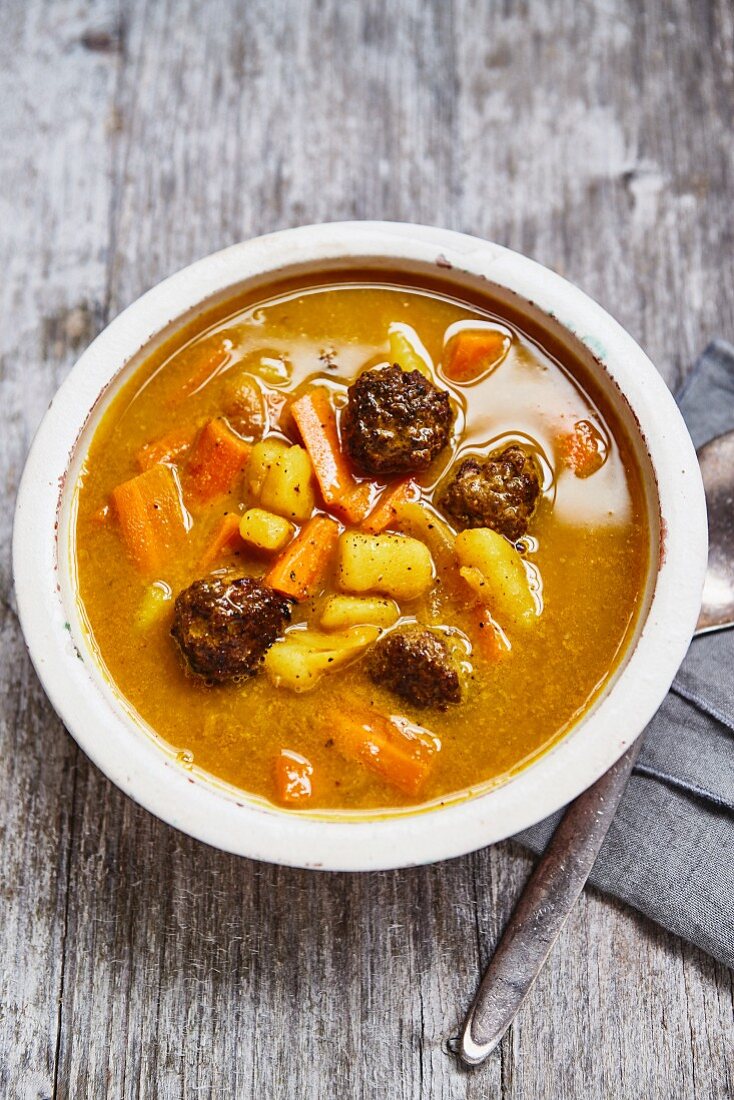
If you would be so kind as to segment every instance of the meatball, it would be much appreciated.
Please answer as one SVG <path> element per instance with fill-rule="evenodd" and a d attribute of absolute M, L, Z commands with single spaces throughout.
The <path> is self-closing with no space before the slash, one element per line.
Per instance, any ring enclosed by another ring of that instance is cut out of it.
<path fill-rule="evenodd" d="M 490 527 L 515 543 L 526 532 L 540 494 L 540 472 L 537 460 L 518 445 L 514 444 L 486 458 L 471 457 L 465 460 L 453 471 L 439 495 L 438 503 L 443 512 L 460 528 Z"/>
<path fill-rule="evenodd" d="M 364 473 L 374 476 L 411 473 L 426 469 L 448 442 L 453 420 L 453 413 L 447 392 L 437 387 L 417 370 L 406 372 L 396 365 L 364 371 L 350 387 L 342 421 L 342 434 L 345 447 L 356 466 Z"/>
<path fill-rule="evenodd" d="M 445 711 L 449 703 L 458 703 L 462 695 L 458 670 L 444 641 L 431 630 L 418 626 L 395 629 L 375 645 L 369 657 L 368 671 L 373 682 L 383 685 L 408 702 L 418 707 L 433 706 Z"/>
<path fill-rule="evenodd" d="M 269 587 L 250 577 L 243 577 L 235 579 L 211 576 L 195 581 L 178 595 L 174 607 L 174 618 L 171 632 L 192 671 L 213 684 L 254 675 L 265 653 L 282 632 L 285 625 L 290 619 L 289 601 Z"/>

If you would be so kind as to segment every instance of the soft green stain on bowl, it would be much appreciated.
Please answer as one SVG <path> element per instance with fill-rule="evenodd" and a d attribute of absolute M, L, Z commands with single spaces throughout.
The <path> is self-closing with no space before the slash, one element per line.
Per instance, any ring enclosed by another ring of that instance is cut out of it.
<path fill-rule="evenodd" d="M 607 359 L 607 354 L 605 346 L 598 338 L 590 335 L 582 335 L 580 338 L 587 348 L 599 359 L 603 361 Z"/>
<path fill-rule="evenodd" d="M 580 334 L 574 325 L 560 319 L 552 311 L 548 311 L 550 317 L 558 321 L 590 350 L 594 356 L 603 361 L 607 360 L 607 351 L 605 346 L 597 337 L 587 334 Z"/>

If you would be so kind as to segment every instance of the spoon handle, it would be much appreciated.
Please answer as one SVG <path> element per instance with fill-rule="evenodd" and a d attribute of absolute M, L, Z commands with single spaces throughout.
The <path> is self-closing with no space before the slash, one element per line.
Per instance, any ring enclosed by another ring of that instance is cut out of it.
<path fill-rule="evenodd" d="M 621 799 L 640 749 L 639 738 L 611 769 L 569 806 L 525 887 L 494 955 L 485 973 L 474 1002 L 467 1016 L 459 1047 L 460 1058 L 468 1065 L 478 1065 L 494 1050 L 513 1021 L 548 956 L 587 880 Z"/>

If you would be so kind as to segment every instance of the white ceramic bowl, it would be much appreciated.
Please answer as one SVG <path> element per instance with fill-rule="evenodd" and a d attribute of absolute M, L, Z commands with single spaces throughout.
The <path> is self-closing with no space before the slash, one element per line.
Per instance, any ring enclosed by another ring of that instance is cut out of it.
<path fill-rule="evenodd" d="M 408 224 L 355 222 L 318 225 L 288 230 L 239 244 L 199 261 L 156 286 L 117 317 L 86 350 L 54 398 L 31 448 L 19 491 L 14 534 L 14 571 L 18 608 L 30 655 L 50 700 L 79 745 L 114 783 L 154 814 L 187 833 L 220 848 L 254 858 L 303 867 L 350 870 L 388 868 L 434 861 L 468 852 L 518 832 L 566 804 L 609 768 L 643 729 L 663 699 L 689 643 L 699 609 L 707 551 L 705 503 L 697 461 L 687 430 L 667 387 L 638 345 L 601 307 L 568 282 L 529 259 L 491 243 L 445 230 Z M 252 285 L 319 268 L 360 267 L 374 263 L 393 269 L 437 272 L 458 282 L 486 279 L 527 299 L 575 333 L 598 358 L 598 379 L 631 428 L 646 476 L 655 559 L 647 595 L 647 609 L 625 662 L 590 711 L 556 746 L 502 786 L 440 808 L 379 817 L 333 818 L 293 814 L 251 798 L 200 773 L 185 771 L 117 693 L 100 668 L 84 630 L 76 600 L 70 543 L 75 502 L 75 483 L 91 436 L 117 387 L 141 361 L 140 350 L 170 332 L 181 320 Z"/>

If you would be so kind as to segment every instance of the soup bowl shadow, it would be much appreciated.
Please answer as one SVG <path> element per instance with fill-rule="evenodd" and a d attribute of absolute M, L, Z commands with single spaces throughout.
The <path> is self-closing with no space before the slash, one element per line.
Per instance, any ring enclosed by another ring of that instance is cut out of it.
<path fill-rule="evenodd" d="M 82 355 L 53 400 L 33 442 L 20 485 L 14 529 L 13 566 L 19 614 L 31 658 L 51 702 L 73 737 L 104 773 L 137 802 L 173 826 L 223 850 L 275 863 L 328 870 L 375 870 L 433 862 L 475 850 L 524 829 L 572 800 L 610 767 L 641 732 L 665 696 L 689 643 L 698 615 L 707 555 L 705 500 L 694 448 L 673 398 L 645 353 L 610 315 L 572 284 L 526 257 L 480 239 L 432 227 L 384 222 L 349 222 L 300 227 L 251 240 L 206 257 L 156 286 L 117 317 Z M 76 589 L 73 549 L 76 486 L 89 442 L 114 394 L 141 362 L 144 351 L 167 338 L 181 324 L 243 290 L 326 269 L 395 271 L 405 278 L 436 276 L 458 296 L 491 288 L 493 297 L 532 313 L 555 340 L 583 348 L 595 381 L 629 434 L 642 471 L 651 542 L 651 563 L 638 625 L 622 661 L 592 705 L 562 739 L 500 786 L 463 792 L 443 805 L 396 813 L 322 814 L 287 811 L 250 797 L 198 771 L 187 770 L 132 710 L 106 675 L 85 627 Z"/>

